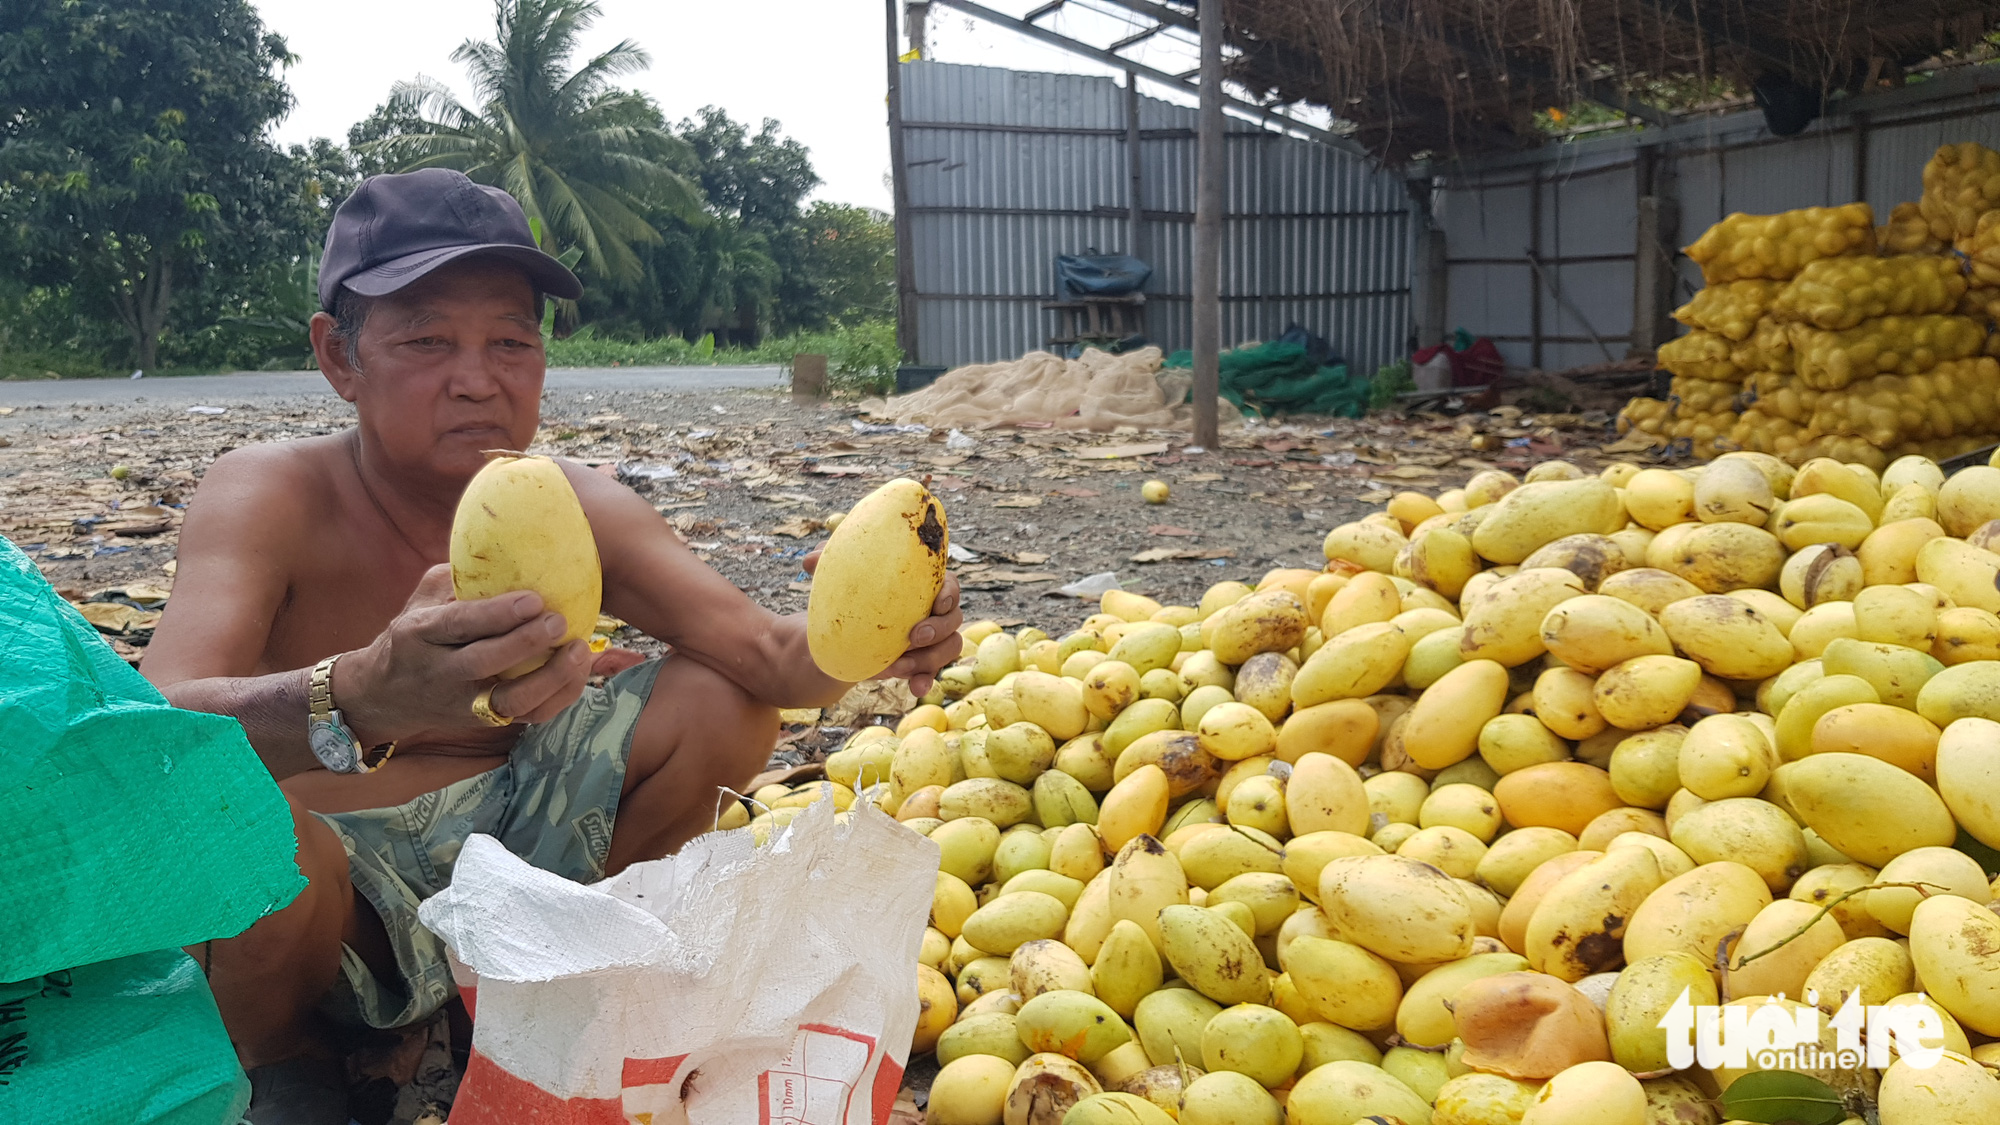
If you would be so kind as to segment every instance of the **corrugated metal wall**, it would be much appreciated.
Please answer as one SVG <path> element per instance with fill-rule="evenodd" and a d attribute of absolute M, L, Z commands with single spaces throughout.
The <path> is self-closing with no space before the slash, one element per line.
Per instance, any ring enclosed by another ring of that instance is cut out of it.
<path fill-rule="evenodd" d="M 1774 138 L 1755 111 L 1684 123 L 1668 129 L 1558 145 L 1474 165 L 1443 179 L 1433 210 L 1446 238 L 1447 325 L 1493 337 L 1510 364 L 1554 370 L 1625 357 L 1632 328 L 1639 167 L 1654 162 L 1656 191 L 1679 204 L 1679 230 L 1665 233 L 1675 248 L 1686 244 L 1730 212 L 1761 213 L 1866 200 L 1881 223 L 1895 204 L 1920 197 L 1922 167 L 1940 144 L 1972 140 L 2000 149 L 2000 75 L 1987 67 L 1966 70 L 1890 93 L 1853 99 L 1848 112 L 1821 120 L 1799 137 Z M 1676 305 L 1702 285 L 1699 269 L 1678 256 Z M 1540 278 L 1526 251 L 1533 245 Z"/>
<path fill-rule="evenodd" d="M 1171 350 L 1189 346 L 1196 111 L 1141 96 L 1142 208 L 1148 215 L 1139 247 L 1127 246 L 1129 193 L 1124 90 L 1111 79 L 919 62 L 903 65 L 903 117 L 917 305 L 917 363 L 950 366 L 1007 359 L 1046 345 L 1056 315 L 1038 307 L 1055 293 L 1054 257 L 1087 249 L 1133 253 L 1154 266 L 1145 316 L 1148 337 Z M 1294 321 L 1323 336 L 1362 374 L 1403 354 L 1407 346 L 1412 232 L 1407 192 L 1398 178 L 1346 153 L 1229 119 L 1222 279 L 1224 344 L 1275 337 Z"/>

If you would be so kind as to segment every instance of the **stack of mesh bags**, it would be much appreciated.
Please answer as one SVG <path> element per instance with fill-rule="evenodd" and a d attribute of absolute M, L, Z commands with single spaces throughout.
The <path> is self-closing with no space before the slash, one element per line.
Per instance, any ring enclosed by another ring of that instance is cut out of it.
<path fill-rule="evenodd" d="M 1797 463 L 1818 455 L 1879 467 L 1905 453 L 1945 458 L 1994 442 L 2000 431 L 2000 364 L 1989 358 L 1992 320 L 2000 311 L 2000 217 L 1985 223 L 2000 195 L 2000 156 L 1973 144 L 1941 148 L 1925 168 L 1923 201 L 1898 206 L 1878 229 L 1866 204 L 1796 210 L 1772 216 L 1730 215 L 1685 251 L 1703 268 L 1705 288 L 1674 315 L 1694 330 L 1660 348 L 1657 362 L 1674 376 L 1668 400 L 1634 399 L 1620 415 L 1620 428 L 1689 441 L 1697 457 L 1738 448 L 1776 454 Z"/>
<path fill-rule="evenodd" d="M 1372 384 L 1368 379 L 1351 376 L 1345 363 L 1321 364 L 1304 345 L 1280 340 L 1242 345 L 1220 354 L 1218 376 L 1219 394 L 1245 413 L 1267 416 L 1295 413 L 1308 413 L 1359 418 L 1367 412 Z M 1170 369 L 1192 368 L 1192 351 L 1184 349 L 1167 356 L 1164 367 Z"/>
<path fill-rule="evenodd" d="M 1805 208 L 1767 216 L 1731 214 L 1684 251 L 1703 268 L 1705 287 L 1674 315 L 1693 330 L 1659 348 L 1658 363 L 1673 375 L 1668 399 L 1634 399 L 1620 415 L 1620 430 L 1636 429 L 1666 439 L 1691 443 L 1691 452 L 1705 459 L 1728 447 L 1757 381 L 1770 376 L 1790 377 L 1795 364 L 1788 327 L 1772 315 L 1780 294 L 1800 272 L 1813 264 L 1835 258 L 1874 254 L 1876 244 L 1872 213 L 1865 203 L 1833 208 Z"/>

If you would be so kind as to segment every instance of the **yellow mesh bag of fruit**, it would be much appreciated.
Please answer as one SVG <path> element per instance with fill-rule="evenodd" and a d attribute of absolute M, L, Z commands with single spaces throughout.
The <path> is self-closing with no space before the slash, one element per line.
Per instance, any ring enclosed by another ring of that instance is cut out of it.
<path fill-rule="evenodd" d="M 1933 237 L 1941 242 L 1955 243 L 1974 234 L 1981 215 L 2000 206 L 2000 154 L 1973 141 L 1941 146 L 1926 164 L 1922 174 L 1924 190 L 1919 206 Z"/>
<path fill-rule="evenodd" d="M 1992 323 L 2000 321 L 2000 286 L 1988 286 L 1972 285 L 1961 298 L 1956 314 Z"/>
<path fill-rule="evenodd" d="M 1696 330 L 1670 340 L 1658 348 L 1656 360 L 1660 367 L 1678 377 L 1714 380 L 1740 381 L 1743 371 L 1732 358 L 1732 341 L 1714 332 Z"/>
<path fill-rule="evenodd" d="M 1956 257 L 1907 255 L 1892 257 L 1845 257 L 1820 259 L 1810 263 L 1778 294 L 1771 308 L 1772 320 L 1803 323 L 1830 330 L 1850 329 L 1863 321 L 1889 315 L 1922 315 L 1954 312 L 1969 285 Z M 2000 254 L 1996 254 L 1995 278 L 2000 278 Z"/>
<path fill-rule="evenodd" d="M 1960 240 L 1960 249 L 1967 256 L 1973 284 L 1984 287 L 2000 286 L 2000 209 L 1984 212 L 1979 218 L 1971 235 Z"/>
<path fill-rule="evenodd" d="M 1676 417 L 1706 415 L 1730 409 L 1742 389 L 1738 382 L 1682 377 L 1676 377 L 1671 381 L 1669 403 Z"/>
<path fill-rule="evenodd" d="M 1788 461 L 1796 465 L 1817 457 L 1829 457 L 1842 462 L 1863 464 L 1879 473 L 1889 463 L 1891 452 L 1875 445 L 1865 438 L 1856 436 L 1821 434 L 1801 444 L 1790 452 L 1782 455 Z"/>
<path fill-rule="evenodd" d="M 1677 376 L 1716 381 L 1740 382 L 1762 371 L 1790 372 L 1793 368 L 1793 349 L 1785 326 L 1766 319 L 1758 324 L 1757 329 L 1746 340 L 1734 341 L 1714 332 L 1696 330 L 1675 338 L 1658 348 L 1656 360 L 1659 366 Z"/>
<path fill-rule="evenodd" d="M 1742 341 L 1749 338 L 1785 283 L 1771 280 L 1753 279 L 1706 286 L 1673 313 L 1675 318 L 1687 326 L 1716 334 L 1732 341 Z"/>
<path fill-rule="evenodd" d="M 1635 430 L 1652 435 L 1660 435 L 1669 418 L 1670 404 L 1665 401 L 1648 397 L 1639 397 L 1630 400 L 1615 418 L 1617 432 L 1622 436 Z"/>
<path fill-rule="evenodd" d="M 1886 224 L 1877 228 L 1876 237 L 1878 248 L 1884 254 L 1922 254 L 1937 253 L 1949 247 L 1949 240 L 1939 238 L 1932 232 L 1918 202 L 1905 202 L 1895 205 Z"/>
<path fill-rule="evenodd" d="M 1841 390 L 1855 380 L 1882 374 L 1914 375 L 1930 370 L 1940 362 L 1979 354 L 1988 342 L 1984 324 L 1966 317 L 1939 315 L 1891 316 L 1867 321 L 1847 330 L 1833 331 L 1795 323 L 1790 329 L 1798 378 L 1804 385 L 1821 390 Z"/>
<path fill-rule="evenodd" d="M 1961 436 L 1902 447 L 1892 452 L 1898 457 L 1911 454 L 1921 455 L 1940 461 L 1955 457 L 1989 446 L 2000 444 L 2000 433 L 1988 432 Z"/>
<path fill-rule="evenodd" d="M 1748 379 L 1752 373 L 1765 372 L 1792 373 L 1795 369 L 1795 355 L 1787 326 L 1767 317 L 1759 322 L 1756 330 L 1749 339 L 1739 344 L 1732 351 L 1732 359 L 1745 373 L 1743 378 Z"/>
<path fill-rule="evenodd" d="M 1756 278 L 1790 280 L 1809 262 L 1822 258 L 1874 252 L 1875 240 L 1872 209 L 1864 202 L 1829 208 L 1803 208 L 1771 215 L 1732 214 L 1710 228 L 1684 252 L 1701 267 L 1706 284 Z"/>

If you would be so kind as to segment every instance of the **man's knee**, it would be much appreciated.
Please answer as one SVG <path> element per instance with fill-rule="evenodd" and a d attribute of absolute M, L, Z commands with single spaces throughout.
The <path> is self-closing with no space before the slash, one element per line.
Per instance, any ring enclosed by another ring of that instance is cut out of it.
<path fill-rule="evenodd" d="M 776 741 L 779 723 L 777 709 L 757 700 L 729 678 L 697 662 L 680 658 L 668 662 L 662 669 L 634 737 L 632 767 L 642 775 L 628 780 L 627 791 L 646 775 L 666 768 L 672 758 L 675 773 L 720 785 L 741 785 L 763 768 Z"/>
<path fill-rule="evenodd" d="M 719 733 L 729 740 L 732 748 L 754 757 L 753 770 L 761 770 L 776 740 L 779 727 L 778 709 L 753 698 L 737 684 L 716 672 L 703 667 L 702 675 L 713 682 L 712 695 L 719 709 L 718 724 L 722 729 Z"/>
<path fill-rule="evenodd" d="M 777 738 L 777 710 L 757 701 L 728 678 L 692 660 L 675 659 L 664 665 L 635 732 L 607 867 L 613 874 L 631 862 L 663 856 L 713 825 L 719 788 L 743 788 L 765 765 Z"/>
<path fill-rule="evenodd" d="M 351 926 L 353 895 L 345 849 L 333 831 L 287 794 L 297 839 L 296 863 L 308 882 L 292 902 L 234 937 L 219 939 L 188 949 L 206 968 L 225 1024 L 247 1067 L 280 1060 L 303 1051 L 306 1018 L 334 982 L 339 970 L 343 932 Z"/>

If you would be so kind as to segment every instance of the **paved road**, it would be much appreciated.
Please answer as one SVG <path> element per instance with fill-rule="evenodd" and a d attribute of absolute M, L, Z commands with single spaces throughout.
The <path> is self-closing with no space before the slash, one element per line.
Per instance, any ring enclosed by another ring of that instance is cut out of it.
<path fill-rule="evenodd" d="M 130 379 L 0 381 L 0 406 L 65 405 L 83 403 L 130 404 L 141 399 L 158 404 L 238 403 L 317 395 L 332 396 L 332 391 L 318 372 L 250 372 L 221 375 Z M 578 368 L 550 370 L 546 388 L 565 391 L 660 391 L 693 392 L 733 389 L 767 389 L 779 387 L 783 370 L 776 366 L 688 366 L 680 367 Z"/>

